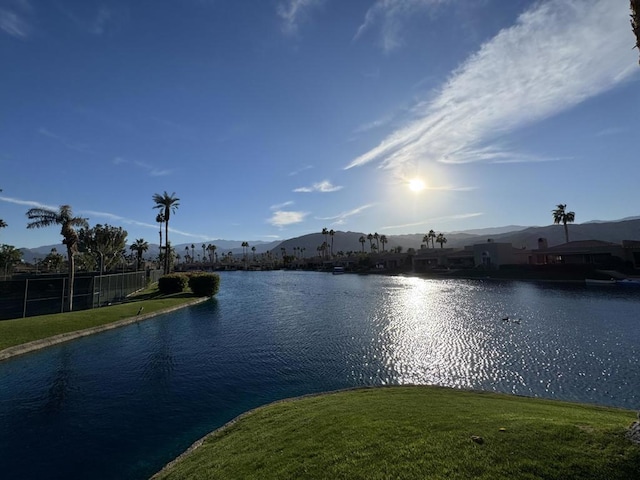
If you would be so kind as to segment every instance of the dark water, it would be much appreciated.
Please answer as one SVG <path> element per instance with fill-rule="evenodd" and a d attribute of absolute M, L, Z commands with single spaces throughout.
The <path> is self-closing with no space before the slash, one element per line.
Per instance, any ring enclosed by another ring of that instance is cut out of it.
<path fill-rule="evenodd" d="M 222 275 L 222 287 L 217 299 L 188 309 L 0 363 L 0 477 L 10 479 L 86 478 L 97 479 L 147 478 L 200 437 L 248 409 L 280 398 L 359 385 L 406 384 L 433 384 L 480 389 L 640 409 L 640 289 L 549 286 L 519 282 L 425 280 L 420 278 L 342 275 L 302 272 L 231 272 Z M 506 315 L 521 322 L 501 321 Z"/>

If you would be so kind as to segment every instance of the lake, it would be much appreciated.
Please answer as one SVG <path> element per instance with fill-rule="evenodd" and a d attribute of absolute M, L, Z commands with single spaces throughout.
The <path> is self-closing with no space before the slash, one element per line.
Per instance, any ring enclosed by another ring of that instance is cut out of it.
<path fill-rule="evenodd" d="M 640 409 L 640 289 L 617 287 L 593 288 L 491 280 L 436 280 L 413 277 L 275 271 L 271 272 L 222 272 L 221 292 L 211 301 L 150 320 L 0 362 L 0 462 L 3 478 L 44 478 L 146 479 L 197 439 L 247 410 L 278 399 L 310 393 L 364 385 L 430 384 L 495 391 Z"/>

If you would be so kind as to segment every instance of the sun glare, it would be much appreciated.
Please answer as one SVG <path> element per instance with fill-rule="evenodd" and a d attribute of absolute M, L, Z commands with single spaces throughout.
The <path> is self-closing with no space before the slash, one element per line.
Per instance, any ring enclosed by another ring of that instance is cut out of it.
<path fill-rule="evenodd" d="M 408 186 L 409 184 L 409 189 L 414 192 L 418 192 L 422 191 L 425 187 L 425 186 L 424 182 L 420 179 L 418 178 L 414 178 L 409 181 Z"/>

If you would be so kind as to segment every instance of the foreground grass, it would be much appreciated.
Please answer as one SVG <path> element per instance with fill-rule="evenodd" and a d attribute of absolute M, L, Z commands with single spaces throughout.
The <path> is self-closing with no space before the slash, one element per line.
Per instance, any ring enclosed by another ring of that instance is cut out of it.
<path fill-rule="evenodd" d="M 640 477 L 640 448 L 624 437 L 625 430 L 635 418 L 635 413 L 629 411 L 536 399 L 432 387 L 394 387 L 347 391 L 273 404 L 257 410 L 209 436 L 201 446 L 158 475 L 162 479 L 294 479 L 468 479 L 581 479 L 626 480 Z M 482 436 L 482 443 L 476 443 L 471 436 Z"/>
<path fill-rule="evenodd" d="M 66 313 L 54 314 L 0 321 L 0 350 L 36 340 L 40 340 L 60 334 L 82 330 L 115 322 L 127 318 L 135 316 L 143 306 L 143 313 L 146 314 L 187 303 L 198 298 L 189 292 L 164 296 L 159 294 L 156 285 L 143 291 L 129 298 L 128 302 L 121 304 L 87 310 Z"/>

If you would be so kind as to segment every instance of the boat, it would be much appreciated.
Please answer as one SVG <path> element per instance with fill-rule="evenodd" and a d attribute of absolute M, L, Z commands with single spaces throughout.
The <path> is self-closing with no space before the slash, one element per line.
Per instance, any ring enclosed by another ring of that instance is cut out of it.
<path fill-rule="evenodd" d="M 598 285 L 596 286 L 605 285 L 616 285 L 617 281 L 616 280 L 612 278 L 612 279 L 603 280 L 597 279 L 585 279 L 585 284 L 588 285 Z"/>
<path fill-rule="evenodd" d="M 336 275 L 345 273 L 345 271 L 344 267 L 340 266 L 335 266 L 333 269 L 333 274 Z"/>

